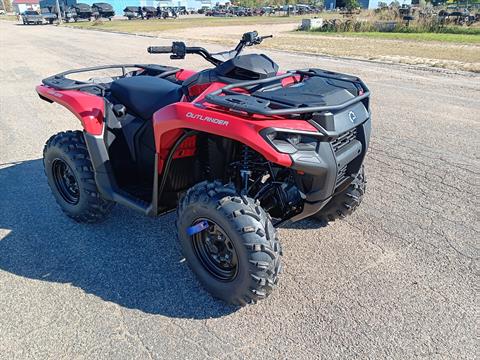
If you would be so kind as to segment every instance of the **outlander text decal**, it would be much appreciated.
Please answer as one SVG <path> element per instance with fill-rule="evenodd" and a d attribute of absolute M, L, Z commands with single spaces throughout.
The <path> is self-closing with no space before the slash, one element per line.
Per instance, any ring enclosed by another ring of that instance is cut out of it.
<path fill-rule="evenodd" d="M 228 126 L 229 122 L 228 121 L 210 117 L 208 116 L 204 116 L 200 114 L 195 114 L 191 112 L 186 113 L 186 117 L 194 119 L 211 123 L 224 126 Z"/>

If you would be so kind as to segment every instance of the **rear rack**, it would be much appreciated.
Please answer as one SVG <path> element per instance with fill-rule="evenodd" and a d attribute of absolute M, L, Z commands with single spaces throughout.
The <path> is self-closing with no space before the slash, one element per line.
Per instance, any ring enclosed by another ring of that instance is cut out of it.
<path fill-rule="evenodd" d="M 117 65 L 107 65 L 92 67 L 70 70 L 51 76 L 42 80 L 43 84 L 57 90 L 79 90 L 88 88 L 89 89 L 96 89 L 101 93 L 102 97 L 108 89 L 104 84 L 88 82 L 70 79 L 65 76 L 78 73 L 90 72 L 109 69 L 121 69 L 123 74 L 119 77 L 124 77 L 128 74 L 127 69 L 131 68 L 134 69 L 153 70 L 161 73 L 158 77 L 166 77 L 177 73 L 181 69 L 172 67 L 152 64 L 119 64 Z"/>
<path fill-rule="evenodd" d="M 370 91 L 363 81 L 357 77 L 339 73 L 318 69 L 307 69 L 290 71 L 274 77 L 263 79 L 240 82 L 227 85 L 207 95 L 205 98 L 208 103 L 220 106 L 231 110 L 244 112 L 248 114 L 254 114 L 271 116 L 274 115 L 289 115 L 328 111 L 338 111 L 369 97 Z M 357 89 L 359 94 L 350 99 L 338 104 L 332 105 L 310 106 L 304 104 L 297 106 L 283 102 L 266 99 L 257 95 L 282 86 L 281 80 L 290 77 L 294 79 L 294 84 L 302 82 L 306 78 L 320 77 L 321 78 L 338 80 L 353 84 Z"/>

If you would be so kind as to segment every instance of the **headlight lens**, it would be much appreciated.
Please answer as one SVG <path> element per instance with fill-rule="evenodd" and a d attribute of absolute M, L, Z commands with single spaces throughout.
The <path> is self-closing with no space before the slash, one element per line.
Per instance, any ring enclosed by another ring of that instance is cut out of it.
<path fill-rule="evenodd" d="M 283 153 L 292 154 L 298 151 L 315 151 L 317 147 L 318 140 L 311 136 L 295 133 L 276 131 L 272 131 L 266 135 L 266 136 L 273 147 L 278 151 Z"/>

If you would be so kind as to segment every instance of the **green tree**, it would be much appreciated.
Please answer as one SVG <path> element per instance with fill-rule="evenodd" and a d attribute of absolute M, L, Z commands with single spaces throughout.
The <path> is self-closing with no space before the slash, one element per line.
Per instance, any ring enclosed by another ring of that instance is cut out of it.
<path fill-rule="evenodd" d="M 347 9 L 348 10 L 352 10 L 356 9 L 360 7 L 360 4 L 358 0 L 345 0 L 345 6 Z"/>
<path fill-rule="evenodd" d="M 11 0 L 0 0 L 0 9 L 2 9 L 6 11 L 6 12 L 10 12 L 12 11 L 12 7 Z"/>

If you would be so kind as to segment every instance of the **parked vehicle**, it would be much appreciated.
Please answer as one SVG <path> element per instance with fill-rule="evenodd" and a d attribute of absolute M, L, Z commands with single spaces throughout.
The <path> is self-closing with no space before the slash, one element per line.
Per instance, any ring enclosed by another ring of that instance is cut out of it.
<path fill-rule="evenodd" d="M 271 7 L 262 7 L 260 10 L 260 14 L 263 15 L 270 15 L 275 14 L 275 9 Z"/>
<path fill-rule="evenodd" d="M 21 15 L 23 24 L 28 25 L 33 24 L 40 25 L 44 23 L 44 19 L 41 14 L 37 11 L 31 10 L 27 10 Z"/>
<path fill-rule="evenodd" d="M 143 12 L 141 8 L 142 7 L 134 6 L 128 6 L 123 10 L 124 12 L 124 16 L 128 18 L 128 20 L 137 19 L 143 18 Z"/>
<path fill-rule="evenodd" d="M 92 9 L 92 16 L 96 19 L 105 18 L 111 21 L 112 17 L 116 15 L 113 8 L 110 4 L 106 3 L 93 3 L 91 7 Z"/>
<path fill-rule="evenodd" d="M 63 19 L 65 22 L 69 22 L 76 21 L 76 20 L 78 16 L 74 7 L 69 7 L 65 9 L 64 10 L 62 6 L 61 11 L 63 15 Z"/>
<path fill-rule="evenodd" d="M 177 16 L 180 15 L 188 15 L 188 12 L 185 6 L 177 6 L 179 7 L 174 7 L 173 9 L 177 15 Z"/>
<path fill-rule="evenodd" d="M 171 18 L 175 19 L 178 17 L 177 10 L 174 8 L 157 7 L 157 11 L 156 16 L 159 18 L 164 19 Z"/>
<path fill-rule="evenodd" d="M 228 9 L 231 14 L 235 16 L 252 16 L 252 10 L 248 8 L 243 7 L 233 6 Z"/>
<path fill-rule="evenodd" d="M 74 19 L 76 23 L 79 20 L 86 20 L 90 21 L 93 15 L 92 13 L 92 9 L 89 4 L 82 3 L 78 3 L 73 6 L 75 10 L 76 15 Z"/>
<path fill-rule="evenodd" d="M 245 47 L 259 44 L 266 38 L 251 32 L 244 34 L 236 49 L 213 54 L 200 47 L 188 47 L 182 42 L 175 42 L 170 46 L 151 46 L 147 52 L 154 54 L 171 54 L 171 59 L 184 59 L 187 54 L 198 54 L 215 66 L 198 72 L 161 65 L 111 65 L 68 71 L 46 78 L 36 89 L 42 99 L 64 105 L 80 119 L 84 131 L 59 132 L 47 141 L 43 153 L 46 176 L 54 197 L 66 215 L 79 222 L 93 223 L 104 220 L 117 202 L 146 215 L 156 216 L 176 209 L 177 236 L 186 260 L 205 288 L 216 297 L 237 305 L 252 303 L 269 295 L 276 285 L 281 268 L 281 247 L 275 228 L 287 221 L 296 221 L 311 217 L 328 222 L 349 215 L 360 205 L 365 189 L 363 162 L 369 143 L 371 125 L 368 88 L 358 77 L 318 69 L 309 69 L 280 72 L 276 63 L 264 54 L 240 55 Z M 123 74 L 109 80 L 74 81 L 69 75 L 116 68 Z"/>
<path fill-rule="evenodd" d="M 157 11 L 156 7 L 150 6 L 144 6 L 142 9 L 144 16 L 147 20 L 156 17 Z"/>
<path fill-rule="evenodd" d="M 54 24 L 52 23 L 58 19 L 57 14 L 50 8 L 41 8 L 40 11 L 42 16 L 45 21 L 46 22 L 50 24 Z"/>

